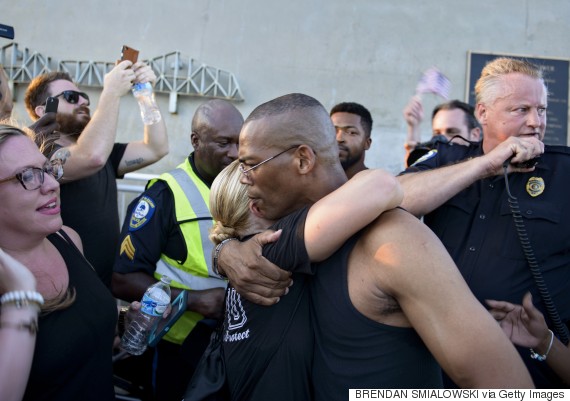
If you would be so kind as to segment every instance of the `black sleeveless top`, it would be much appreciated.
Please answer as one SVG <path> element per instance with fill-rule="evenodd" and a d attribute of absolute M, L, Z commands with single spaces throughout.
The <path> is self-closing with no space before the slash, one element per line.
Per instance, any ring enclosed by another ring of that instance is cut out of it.
<path fill-rule="evenodd" d="M 313 352 L 313 334 L 310 319 L 310 309 L 308 276 L 300 273 L 293 276 L 294 285 L 289 288 L 289 293 L 276 304 L 268 307 L 254 304 L 241 297 L 230 284 L 227 291 L 223 338 L 223 346 L 226 369 L 227 380 L 232 400 L 264 401 L 268 400 L 277 401 L 310 400 L 312 393 L 310 375 Z M 304 242 L 304 227 L 308 208 L 304 208 L 289 215 L 273 225 L 272 229 L 284 229 L 278 241 L 264 246 L 262 255 L 284 269 L 294 272 L 310 270 L 310 262 Z"/>
<path fill-rule="evenodd" d="M 315 356 L 313 368 L 313 378 L 316 400 L 346 400 L 348 396 L 348 389 L 353 388 L 442 388 L 441 369 L 414 329 L 391 326 L 376 322 L 361 314 L 353 305 L 349 297 L 347 278 L 348 257 L 362 233 L 358 233 L 350 239 L 331 257 L 318 265 L 316 274 L 312 282 L 311 294 L 313 326 L 315 330 Z"/>
<path fill-rule="evenodd" d="M 76 300 L 70 307 L 50 313 L 39 318 L 39 328 L 31 371 L 24 400 L 82 400 L 105 401 L 114 399 L 112 360 L 112 348 L 117 318 L 117 309 L 115 300 L 89 264 L 73 244 L 69 243 L 58 234 L 52 234 L 47 238 L 59 251 L 67 266 L 69 277 L 69 287 L 76 290 Z"/>

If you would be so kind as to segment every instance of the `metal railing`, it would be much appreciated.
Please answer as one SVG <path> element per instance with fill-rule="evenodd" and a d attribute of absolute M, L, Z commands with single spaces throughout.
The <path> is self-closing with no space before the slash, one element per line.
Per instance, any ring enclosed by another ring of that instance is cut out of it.
<path fill-rule="evenodd" d="M 202 63 L 190 57 L 183 57 L 180 51 L 175 51 L 145 60 L 158 76 L 154 91 L 170 94 L 169 109 L 170 113 L 176 113 L 178 95 L 185 95 L 209 98 L 217 98 L 239 102 L 244 100 L 239 84 L 235 75 L 231 72 Z M 115 62 L 85 60 L 87 61 L 65 60 L 56 61 L 28 48 L 20 49 L 17 43 L 13 42 L 0 48 L 0 63 L 7 73 L 11 86 L 15 83 L 28 83 L 38 75 L 55 70 L 69 73 L 76 84 L 80 86 L 95 87 L 103 87 L 104 77 L 114 66 Z"/>

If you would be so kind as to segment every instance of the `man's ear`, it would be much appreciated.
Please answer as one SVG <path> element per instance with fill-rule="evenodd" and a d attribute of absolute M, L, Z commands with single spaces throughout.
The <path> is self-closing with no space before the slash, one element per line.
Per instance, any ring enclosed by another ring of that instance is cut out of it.
<path fill-rule="evenodd" d="M 480 103 L 476 104 L 475 116 L 479 122 L 482 126 L 486 125 L 487 112 L 487 108 L 484 104 Z"/>
<path fill-rule="evenodd" d="M 371 137 L 367 137 L 369 138 L 366 138 L 365 142 L 365 146 L 364 148 L 365 150 L 369 150 L 372 142 L 372 138 Z"/>
<path fill-rule="evenodd" d="M 312 148 L 306 145 L 301 145 L 297 148 L 296 152 L 296 159 L 298 163 L 299 174 L 306 174 L 310 172 L 314 167 L 316 163 L 316 155 Z"/>
<path fill-rule="evenodd" d="M 34 110 L 38 117 L 41 118 L 45 113 L 45 105 L 38 105 L 40 106 L 36 106 L 36 108 Z"/>
<path fill-rule="evenodd" d="M 192 131 L 191 134 L 191 143 L 193 147 L 194 150 L 196 150 L 199 146 L 200 139 L 198 133 L 194 131 Z"/>

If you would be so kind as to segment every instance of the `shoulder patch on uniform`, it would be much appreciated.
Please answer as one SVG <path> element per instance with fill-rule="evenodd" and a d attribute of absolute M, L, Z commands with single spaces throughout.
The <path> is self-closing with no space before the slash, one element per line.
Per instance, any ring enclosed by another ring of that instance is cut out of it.
<path fill-rule="evenodd" d="M 423 156 L 418 159 L 413 165 L 414 166 L 418 164 L 428 160 L 436 156 L 438 152 L 437 149 L 433 149 L 431 150 Z"/>
<path fill-rule="evenodd" d="M 136 250 L 134 246 L 133 245 L 130 234 L 126 236 L 121 244 L 120 249 L 120 256 L 124 255 L 129 259 L 132 261 L 136 252 Z"/>
<path fill-rule="evenodd" d="M 149 222 L 154 214 L 156 207 L 155 203 L 152 199 L 145 195 L 141 197 L 141 198 L 133 210 L 130 220 L 129 225 L 129 231 L 135 231 L 141 228 Z"/>

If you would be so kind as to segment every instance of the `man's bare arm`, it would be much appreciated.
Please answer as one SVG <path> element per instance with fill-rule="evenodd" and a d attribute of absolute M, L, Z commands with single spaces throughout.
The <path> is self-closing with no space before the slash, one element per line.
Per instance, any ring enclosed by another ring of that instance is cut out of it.
<path fill-rule="evenodd" d="M 93 174 L 104 166 L 112 150 L 116 137 L 120 98 L 130 90 L 132 83 L 135 78 L 135 74 L 131 68 L 131 61 L 123 61 L 112 69 L 105 77 L 103 90 L 100 97 L 97 108 L 91 119 L 75 143 L 66 138 L 62 135 L 58 141 L 63 147 L 51 158 L 66 158 L 63 182 L 77 180 Z"/>
<path fill-rule="evenodd" d="M 158 281 L 154 277 L 146 273 L 140 272 L 136 272 L 124 274 L 114 272 L 112 278 L 112 292 L 115 297 L 129 302 L 141 300 L 147 288 Z M 188 290 L 188 295 L 187 310 L 196 312 L 208 318 L 220 319 L 223 315 L 224 307 L 223 303 L 224 299 L 224 288 L 213 288 L 205 290 Z M 171 287 L 171 298 L 175 299 L 182 290 Z"/>
<path fill-rule="evenodd" d="M 459 386 L 469 388 L 533 388 L 533 382 L 524 364 L 514 347 L 491 316 L 473 295 L 444 247 L 436 236 L 424 225 L 412 216 L 399 209 L 382 215 L 375 225 L 366 250 L 373 255 L 377 268 L 371 270 L 374 282 L 380 291 L 393 297 L 397 300 L 410 324 L 418 333 L 430 351 L 445 371 Z"/>
<path fill-rule="evenodd" d="M 382 212 L 396 207 L 402 202 L 403 192 L 396 178 L 388 172 L 378 169 L 367 169 L 359 172 L 339 188 L 320 199 L 310 207 L 305 223 L 304 238 L 306 248 L 311 262 L 319 262 L 329 257 L 337 250 L 353 235 L 376 219 Z"/>
<path fill-rule="evenodd" d="M 142 140 L 129 142 L 119 166 L 119 174 L 122 175 L 139 169 L 156 162 L 168 154 L 169 146 L 166 125 L 163 117 L 161 120 L 154 124 L 144 126 L 144 136 Z M 149 82 L 154 86 L 156 80 L 156 76 L 153 70 L 147 65 L 141 62 L 138 62 L 132 66 L 136 76 L 134 81 L 144 83 Z"/>
<path fill-rule="evenodd" d="M 502 173 L 502 165 L 504 161 L 511 157 L 513 163 L 523 162 L 539 156 L 544 152 L 544 144 L 535 138 L 519 138 L 511 137 L 500 144 L 488 154 L 456 164 L 432 170 L 401 175 L 397 178 L 404 189 L 404 199 L 401 206 L 411 213 L 419 217 L 431 212 L 461 191 L 480 179 Z M 523 169 L 510 166 L 508 172 L 519 172 L 530 171 L 533 169 Z"/>
<path fill-rule="evenodd" d="M 151 275 L 141 272 L 136 272 L 124 274 L 113 272 L 111 287 L 113 295 L 118 298 L 129 302 L 136 301 L 140 301 L 146 290 L 150 286 L 158 281 Z"/>

